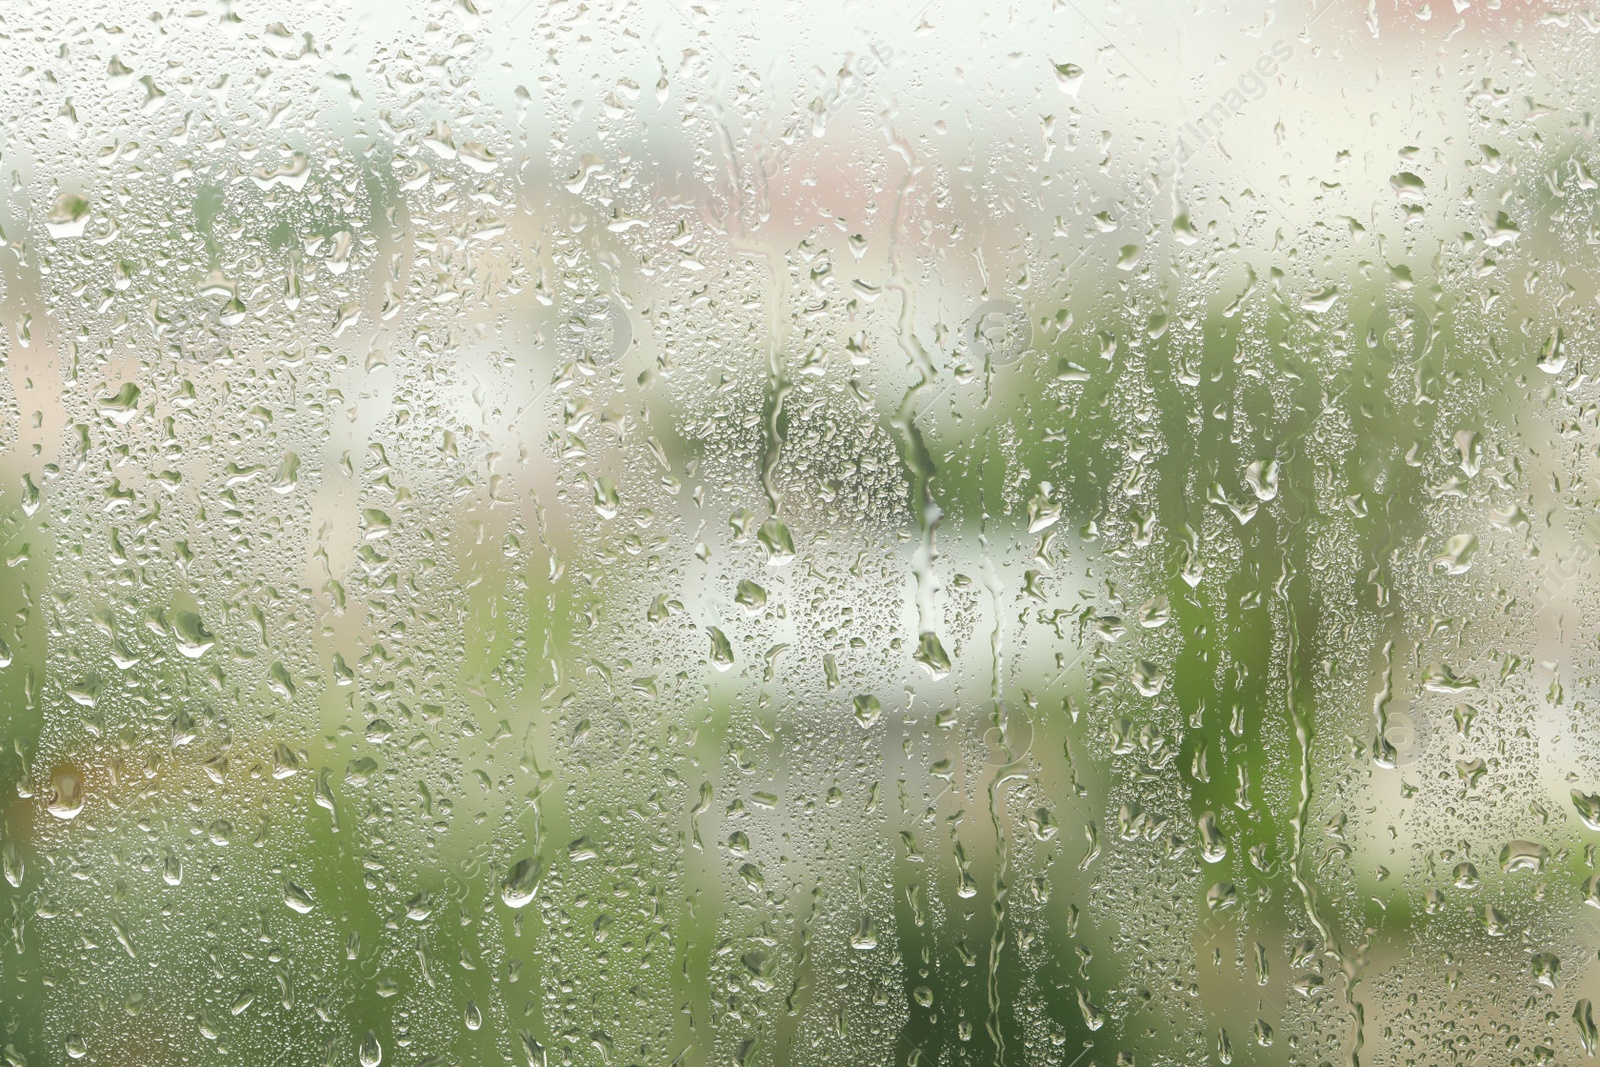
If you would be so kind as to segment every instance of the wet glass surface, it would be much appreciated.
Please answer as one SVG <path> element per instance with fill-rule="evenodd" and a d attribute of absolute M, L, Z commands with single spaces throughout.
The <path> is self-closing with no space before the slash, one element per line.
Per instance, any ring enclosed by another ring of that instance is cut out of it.
<path fill-rule="evenodd" d="M 88 1062 L 381 1065 L 1520 1064 L 1584 1062 L 1598 1050 L 1600 779 L 1593 689 L 1600 652 L 1600 388 L 1593 379 L 1600 258 L 1600 15 L 1515 2 L 956 5 L 585 3 L 17 3 L 0 14 L 0 614 L 0 1059 L 9 1067 Z"/>

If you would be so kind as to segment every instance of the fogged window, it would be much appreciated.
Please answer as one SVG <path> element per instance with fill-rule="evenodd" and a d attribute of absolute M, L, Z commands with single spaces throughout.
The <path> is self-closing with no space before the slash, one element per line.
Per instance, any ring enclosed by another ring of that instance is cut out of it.
<path fill-rule="evenodd" d="M 1600 600 L 1599 15 L 1501 0 L 1426 3 L 756 3 L 596 0 L 14 2 L 0 13 L 0 840 L 0 1057 L 6 1066 L 232 1063 L 270 1067 L 1307 1064 L 1574 1064 L 1598 1053 Z"/>

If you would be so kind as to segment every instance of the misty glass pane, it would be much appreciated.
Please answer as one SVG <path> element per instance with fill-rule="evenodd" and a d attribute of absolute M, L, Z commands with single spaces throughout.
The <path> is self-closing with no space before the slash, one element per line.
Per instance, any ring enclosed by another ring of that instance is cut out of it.
<path fill-rule="evenodd" d="M 1325 1064 L 1579 1064 L 1600 1051 L 1592 1000 L 1600 994 L 1600 382 L 1600 14 L 1499 0 L 999 3 L 667 0 L 13 1 L 0 11 L 0 1063 L 281 1067 Z"/>

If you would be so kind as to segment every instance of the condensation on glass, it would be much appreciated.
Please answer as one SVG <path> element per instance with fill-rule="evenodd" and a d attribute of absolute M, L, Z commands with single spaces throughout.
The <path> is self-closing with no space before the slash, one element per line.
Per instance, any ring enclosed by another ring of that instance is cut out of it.
<path fill-rule="evenodd" d="M 1169 9 L 1111 2 L 735 4 L 711 1 L 21 3 L 0 10 L 0 791 L 0 1059 L 6 1064 L 418 1065 L 1521 1064 L 1585 1062 L 1600 1046 L 1600 752 L 1595 739 L 1599 559 L 1600 15 L 1500 0 L 1391 5 L 1291 0 Z"/>

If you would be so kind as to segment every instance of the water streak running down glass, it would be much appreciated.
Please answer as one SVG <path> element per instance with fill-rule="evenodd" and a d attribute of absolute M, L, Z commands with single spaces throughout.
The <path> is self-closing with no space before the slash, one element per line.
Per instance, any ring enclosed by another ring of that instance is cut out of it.
<path fill-rule="evenodd" d="M 1408 4 L 1282 0 L 1175 8 L 1077 0 L 1001 4 L 478 0 L 324 3 L 17 0 L 0 23 L 0 745 L 0 1066 L 229 1063 L 270 1067 L 657 1067 L 1584 1064 L 1600 1053 L 1600 695 L 1600 77 L 1600 14 L 1500 0 Z"/>

